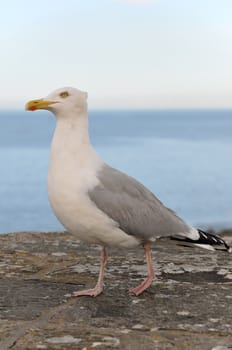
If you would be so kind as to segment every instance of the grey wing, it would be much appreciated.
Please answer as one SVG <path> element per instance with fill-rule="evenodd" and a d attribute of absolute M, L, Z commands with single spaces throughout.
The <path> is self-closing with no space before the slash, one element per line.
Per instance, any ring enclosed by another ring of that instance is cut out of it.
<path fill-rule="evenodd" d="M 189 232 L 191 228 L 171 210 L 165 207 L 156 196 L 140 183 L 133 178 L 105 164 L 97 176 L 100 184 L 89 192 L 90 199 L 94 202 L 96 206 L 114 220 L 122 230 L 128 234 L 135 236 L 143 240 L 146 240 L 161 236 L 167 236 L 182 233 Z"/>

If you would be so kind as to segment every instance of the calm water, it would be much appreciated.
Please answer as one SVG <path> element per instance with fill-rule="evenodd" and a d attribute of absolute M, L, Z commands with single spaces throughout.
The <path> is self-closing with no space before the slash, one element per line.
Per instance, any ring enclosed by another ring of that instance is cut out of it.
<path fill-rule="evenodd" d="M 90 129 L 92 142 L 105 161 L 137 178 L 147 186 L 168 206 L 172 208 L 187 221 L 197 226 L 221 228 L 232 227 L 232 164 L 231 160 L 232 148 L 232 111 L 91 111 L 90 116 Z M 1 162 L 0 183 L 0 232 L 10 232 L 24 230 L 57 230 L 62 228 L 52 213 L 47 199 L 46 186 L 47 171 L 49 156 L 49 145 L 55 125 L 55 119 L 49 112 L 39 111 L 35 113 L 20 111 L 0 111 L 0 158 Z"/>

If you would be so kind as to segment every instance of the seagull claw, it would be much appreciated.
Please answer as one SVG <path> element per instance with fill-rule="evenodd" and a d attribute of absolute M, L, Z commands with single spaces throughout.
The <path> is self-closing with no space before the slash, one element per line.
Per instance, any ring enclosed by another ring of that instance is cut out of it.
<path fill-rule="evenodd" d="M 95 288 L 79 291 L 73 292 L 72 295 L 73 297 L 86 296 L 95 297 L 102 293 L 103 289 L 103 287 L 96 285 Z"/>
<path fill-rule="evenodd" d="M 134 294 L 132 295 L 138 296 L 144 292 L 151 284 L 152 283 L 153 277 L 149 277 L 139 285 L 134 288 L 131 289 L 127 292 L 130 294 Z"/>

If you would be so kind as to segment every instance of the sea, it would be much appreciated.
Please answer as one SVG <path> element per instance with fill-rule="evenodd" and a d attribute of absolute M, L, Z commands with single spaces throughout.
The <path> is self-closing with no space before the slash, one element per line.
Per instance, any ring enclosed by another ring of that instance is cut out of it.
<path fill-rule="evenodd" d="M 217 229 L 232 228 L 232 110 L 95 110 L 89 112 L 90 133 L 92 143 L 100 155 L 106 162 L 139 180 L 158 196 L 164 204 L 177 212 L 185 220 L 196 227 Z M 55 117 L 47 111 L 39 111 L 32 113 L 21 110 L 0 110 L 0 233 L 6 233 L 20 231 L 43 231 L 64 230 L 52 212 L 47 196 L 47 175 L 49 159 L 49 149 L 55 126 Z"/>

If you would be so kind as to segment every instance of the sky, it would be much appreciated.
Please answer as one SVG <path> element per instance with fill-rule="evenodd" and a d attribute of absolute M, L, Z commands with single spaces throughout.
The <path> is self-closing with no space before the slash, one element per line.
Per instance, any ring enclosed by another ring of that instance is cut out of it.
<path fill-rule="evenodd" d="M 45 96 L 54 89 L 64 86 L 73 86 L 88 92 L 89 96 L 89 108 L 104 108 L 232 108 L 232 0 L 226 0 L 38 0 L 9 0 L 1 2 L 0 21 L 0 83 L 0 108 L 23 108 L 27 100 Z"/>

